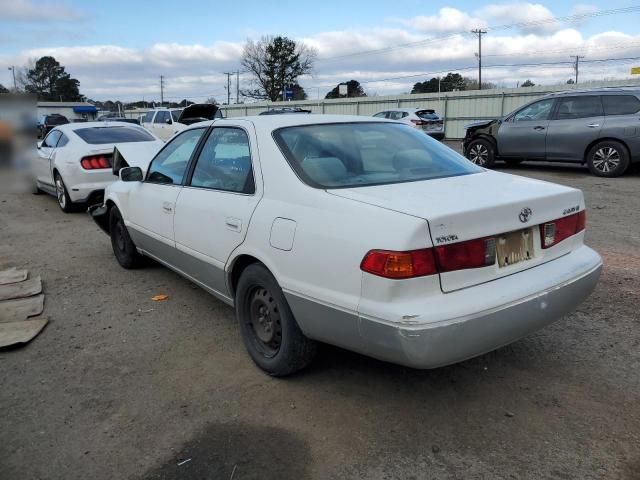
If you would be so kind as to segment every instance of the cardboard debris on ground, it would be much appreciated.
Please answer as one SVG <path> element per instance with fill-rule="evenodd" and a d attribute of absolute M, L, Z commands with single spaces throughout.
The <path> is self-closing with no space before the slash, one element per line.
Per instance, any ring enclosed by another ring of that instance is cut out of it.
<path fill-rule="evenodd" d="M 28 271 L 11 268 L 0 272 L 0 348 L 29 342 L 40 333 L 48 322 L 48 317 L 37 316 L 43 312 L 45 296 L 42 292 L 42 283 L 40 277 L 28 279 Z"/>
<path fill-rule="evenodd" d="M 165 294 L 161 294 L 152 297 L 151 300 L 156 301 L 163 301 L 168 299 L 169 297 L 169 296 Z"/>
<path fill-rule="evenodd" d="M 0 301 L 27 297 L 39 294 L 42 290 L 42 284 L 39 276 L 34 278 L 28 279 L 20 282 L 4 285 L 0 285 Z"/>
<path fill-rule="evenodd" d="M 12 322 L 0 323 L 0 347 L 5 347 L 20 343 L 26 343 L 33 339 L 44 327 L 48 321 L 48 317 L 39 317 L 34 319 Z"/>
<path fill-rule="evenodd" d="M 39 294 L 39 295 L 23 298 L 1 301 L 0 302 L 0 323 L 7 322 L 11 322 L 25 320 L 29 317 L 40 315 L 43 311 L 45 294 Z"/>
<path fill-rule="evenodd" d="M 14 267 L 0 272 L 0 285 L 4 285 L 14 283 L 21 282 L 27 279 L 28 274 L 27 270 L 19 270 Z"/>

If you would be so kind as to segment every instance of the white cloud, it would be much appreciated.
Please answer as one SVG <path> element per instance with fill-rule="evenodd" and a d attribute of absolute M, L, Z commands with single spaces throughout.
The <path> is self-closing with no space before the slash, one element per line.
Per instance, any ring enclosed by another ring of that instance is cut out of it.
<path fill-rule="evenodd" d="M 483 28 L 487 26 L 486 20 L 471 16 L 467 13 L 455 8 L 448 7 L 444 7 L 439 10 L 437 14 L 429 16 L 419 16 L 408 19 L 398 19 L 397 21 L 418 31 L 426 33 L 444 33 L 466 31 L 475 28 Z"/>
<path fill-rule="evenodd" d="M 556 31 L 561 28 L 561 23 L 555 19 L 553 14 L 548 8 L 541 4 L 525 3 L 512 3 L 510 4 L 492 4 L 482 8 L 477 12 L 479 16 L 490 19 L 492 25 L 515 25 L 522 31 L 526 33 L 548 33 Z"/>
<path fill-rule="evenodd" d="M 64 4 L 38 1 L 36 0 L 0 0 L 0 21 L 42 22 L 63 21 L 69 21 L 76 20 L 83 16 L 81 12 Z"/>

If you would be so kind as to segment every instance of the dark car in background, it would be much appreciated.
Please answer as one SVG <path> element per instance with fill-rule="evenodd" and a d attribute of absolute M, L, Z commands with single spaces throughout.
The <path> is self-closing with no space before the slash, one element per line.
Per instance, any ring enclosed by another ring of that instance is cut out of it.
<path fill-rule="evenodd" d="M 139 119 L 133 118 L 129 118 L 116 115 L 112 115 L 106 114 L 108 115 L 102 115 L 95 120 L 97 121 L 120 122 L 129 123 L 137 125 L 141 125 Z"/>
<path fill-rule="evenodd" d="M 54 127 L 70 123 L 68 119 L 64 116 L 60 114 L 50 114 L 48 115 L 44 115 L 38 118 L 37 127 L 37 132 L 38 138 L 44 138 Z"/>
<path fill-rule="evenodd" d="M 280 108 L 275 108 L 269 109 L 260 113 L 259 115 L 266 115 L 287 114 L 310 114 L 313 112 L 310 110 L 302 109 L 298 107 L 284 107 Z"/>
<path fill-rule="evenodd" d="M 511 165 L 524 161 L 574 162 L 587 165 L 592 174 L 603 177 L 615 177 L 624 174 L 631 163 L 640 162 L 640 88 L 602 88 L 601 89 L 579 90 L 555 93 L 532 102 L 502 118 L 473 124 L 467 126 L 463 146 L 464 155 L 474 163 L 490 169 L 497 160 L 503 160 Z"/>

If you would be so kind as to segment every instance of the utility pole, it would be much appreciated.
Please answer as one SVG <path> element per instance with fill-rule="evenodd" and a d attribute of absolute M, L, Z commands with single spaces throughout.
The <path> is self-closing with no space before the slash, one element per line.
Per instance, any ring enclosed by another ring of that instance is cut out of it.
<path fill-rule="evenodd" d="M 239 104 L 239 94 L 240 96 L 239 89 L 239 76 L 240 72 L 238 70 L 236 73 L 236 104 Z"/>
<path fill-rule="evenodd" d="M 481 90 L 482 88 L 482 56 L 481 45 L 482 35 L 487 33 L 487 31 L 480 28 L 470 31 L 478 36 L 478 89 Z"/>
<path fill-rule="evenodd" d="M 578 84 L 579 70 L 579 60 L 585 58 L 584 56 L 576 55 L 574 56 L 570 56 L 571 58 L 575 58 L 575 63 L 574 67 L 575 73 L 575 82 L 576 86 Z"/>
<path fill-rule="evenodd" d="M 11 66 L 7 68 L 9 69 L 7 70 L 11 70 L 13 75 L 14 92 L 15 91 L 17 91 L 16 77 L 15 74 L 15 66 Z"/>
<path fill-rule="evenodd" d="M 230 91 L 231 85 L 231 81 L 230 79 L 232 74 L 236 73 L 234 72 L 223 72 L 223 74 L 227 75 L 227 88 L 226 86 L 227 94 L 227 105 L 230 105 L 231 92 Z"/>
<path fill-rule="evenodd" d="M 164 76 L 162 75 L 160 75 L 160 81 L 161 99 L 161 107 L 164 106 L 164 85 L 165 87 Z"/>

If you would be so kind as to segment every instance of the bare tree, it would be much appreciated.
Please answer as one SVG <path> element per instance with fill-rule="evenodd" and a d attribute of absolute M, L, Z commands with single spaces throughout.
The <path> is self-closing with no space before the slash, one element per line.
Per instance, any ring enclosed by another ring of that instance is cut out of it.
<path fill-rule="evenodd" d="M 316 50 L 283 36 L 267 36 L 256 42 L 249 40 L 244 47 L 241 65 L 253 75 L 254 89 L 241 92 L 246 96 L 254 98 L 276 101 L 282 98 L 283 92 L 286 87 L 292 87 L 297 84 L 298 77 L 311 72 L 316 55 Z"/>

